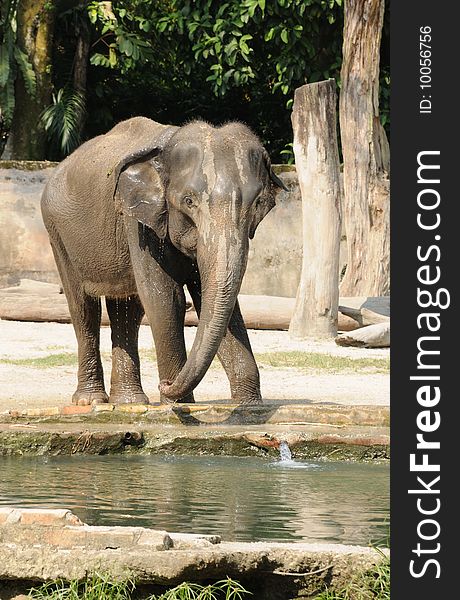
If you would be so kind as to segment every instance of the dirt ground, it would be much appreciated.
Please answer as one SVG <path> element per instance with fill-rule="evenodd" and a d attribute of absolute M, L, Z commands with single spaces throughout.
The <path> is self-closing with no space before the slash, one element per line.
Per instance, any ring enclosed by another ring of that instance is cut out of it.
<path fill-rule="evenodd" d="M 389 405 L 389 373 L 377 373 L 371 369 L 347 369 L 336 372 L 321 368 L 305 370 L 299 367 L 275 367 L 270 365 L 268 353 L 290 352 L 295 351 L 330 355 L 355 359 L 389 357 L 389 349 L 364 349 L 339 347 L 333 342 L 291 341 L 288 332 L 251 330 L 249 334 L 255 355 L 264 354 L 266 360 L 259 361 L 263 399 L 300 403 L 329 403 L 347 405 Z M 65 324 L 20 322 L 0 320 L 0 411 L 69 404 L 76 385 L 76 366 L 40 367 L 24 364 L 10 364 L 9 360 L 21 360 L 27 363 L 27 359 L 76 352 L 76 342 L 72 326 Z M 228 381 L 221 365 L 213 365 L 195 391 L 195 398 L 197 402 L 224 401 L 230 398 Z M 145 355 L 152 349 L 152 338 L 149 326 L 142 326 L 139 338 L 141 354 L 143 387 L 152 402 L 158 402 L 158 377 L 155 363 Z M 110 328 L 101 328 L 101 345 L 107 388 L 110 380 Z M 186 340 L 188 349 L 192 345 L 196 328 L 186 328 Z"/>

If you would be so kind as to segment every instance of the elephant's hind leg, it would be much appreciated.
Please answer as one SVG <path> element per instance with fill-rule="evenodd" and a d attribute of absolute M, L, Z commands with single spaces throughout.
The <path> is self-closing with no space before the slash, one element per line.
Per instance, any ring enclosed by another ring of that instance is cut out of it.
<path fill-rule="evenodd" d="M 99 348 L 100 336 L 101 306 L 100 299 L 86 294 L 78 274 L 73 267 L 64 247 L 59 239 L 50 241 L 61 278 L 78 344 L 78 382 L 77 389 L 73 395 L 72 402 L 78 405 L 87 405 L 107 402 L 108 398 L 104 388 L 104 380 Z"/>
<path fill-rule="evenodd" d="M 140 365 L 138 350 L 138 336 L 139 328 L 144 312 L 142 305 L 137 295 L 124 299 L 116 299 L 106 298 L 106 305 L 110 320 L 112 333 L 112 366 L 110 400 L 113 403 L 139 403 L 148 404 L 149 400 L 143 391 L 141 386 Z"/>

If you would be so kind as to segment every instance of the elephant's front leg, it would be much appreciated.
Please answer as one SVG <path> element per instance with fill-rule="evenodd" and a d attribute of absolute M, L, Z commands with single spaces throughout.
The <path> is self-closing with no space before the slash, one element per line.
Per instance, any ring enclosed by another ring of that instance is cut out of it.
<path fill-rule="evenodd" d="M 173 381 L 177 376 L 186 362 L 187 357 L 184 336 L 184 322 L 186 305 L 183 284 L 177 282 L 174 278 L 172 272 L 168 273 L 154 257 L 164 255 L 165 263 L 171 250 L 167 244 L 158 248 L 158 241 L 150 235 L 147 240 L 141 239 L 141 245 L 134 245 L 130 249 L 137 289 L 150 325 L 155 345 L 158 370 L 160 381 Z M 194 403 L 194 398 L 192 393 L 176 401 L 182 403 Z M 164 396 L 160 394 L 160 403 L 170 403 Z"/>
<path fill-rule="evenodd" d="M 218 351 L 218 357 L 229 379 L 232 400 L 240 404 L 258 404 L 262 403 L 259 372 L 251 347 L 245 324 L 237 300 L 226 332 Z M 186 283 L 199 316 L 201 306 L 201 291 L 199 281 Z"/>
<path fill-rule="evenodd" d="M 150 294 L 148 302 L 152 303 L 151 309 L 145 309 L 151 326 L 155 344 L 159 377 L 161 381 L 174 381 L 186 362 L 187 357 L 184 337 L 185 299 L 184 291 L 182 286 L 173 281 L 160 281 L 161 291 L 154 294 Z M 177 400 L 180 403 L 194 403 L 193 393 Z M 160 394 L 160 402 L 165 403 L 171 402 Z M 163 275 L 168 278 L 167 274 Z"/>

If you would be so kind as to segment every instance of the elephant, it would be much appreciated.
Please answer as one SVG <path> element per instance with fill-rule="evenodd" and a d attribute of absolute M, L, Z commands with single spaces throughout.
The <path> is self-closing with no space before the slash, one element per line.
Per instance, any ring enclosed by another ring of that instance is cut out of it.
<path fill-rule="evenodd" d="M 244 124 L 235 121 L 216 127 L 204 121 L 193 121 L 182 126 L 164 125 L 144 117 L 135 117 L 119 123 L 106 133 L 84 143 L 59 164 L 44 189 L 41 201 L 42 214 L 67 299 L 78 344 L 78 385 L 71 402 L 78 405 L 105 403 L 149 403 L 141 385 L 138 339 L 139 327 L 145 310 L 153 335 L 160 381 L 160 403 L 194 402 L 193 391 L 204 376 L 216 353 L 228 377 L 233 402 L 249 404 L 262 402 L 259 374 L 237 299 L 247 262 L 249 243 L 262 219 L 274 207 L 277 188 L 287 189 L 272 169 L 269 156 L 256 135 Z M 110 397 L 106 394 L 99 347 L 102 296 L 104 295 L 111 326 L 112 362 Z M 184 337 L 185 296 L 184 285 L 188 288 L 199 317 L 195 340 L 187 358 Z"/>

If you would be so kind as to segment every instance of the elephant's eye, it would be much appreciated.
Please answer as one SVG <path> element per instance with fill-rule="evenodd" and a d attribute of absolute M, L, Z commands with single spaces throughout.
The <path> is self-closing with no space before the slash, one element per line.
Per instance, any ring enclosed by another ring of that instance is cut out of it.
<path fill-rule="evenodd" d="M 190 208 L 194 206 L 194 201 L 192 197 L 190 196 L 186 196 L 185 198 L 184 196 L 184 201 L 187 206 L 188 207 Z"/>

